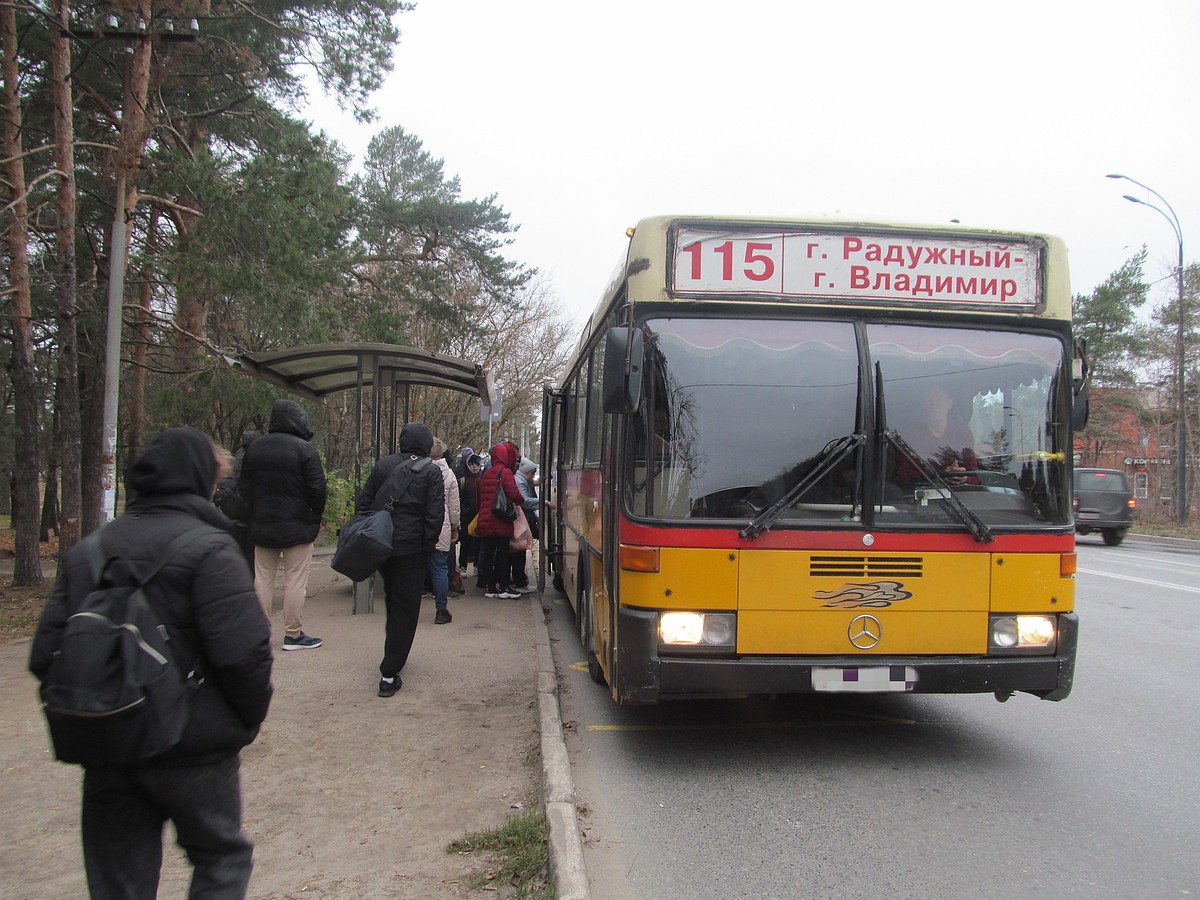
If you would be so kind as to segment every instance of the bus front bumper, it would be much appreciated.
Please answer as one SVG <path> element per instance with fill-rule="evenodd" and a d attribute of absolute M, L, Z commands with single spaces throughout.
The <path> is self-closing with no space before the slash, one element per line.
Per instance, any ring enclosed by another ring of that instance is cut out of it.
<path fill-rule="evenodd" d="M 913 671 L 915 679 L 903 689 L 915 693 L 994 693 L 1004 696 L 1021 691 L 1055 702 L 1066 698 L 1072 689 L 1078 634 L 1078 616 L 1074 613 L 1060 614 L 1057 650 L 1054 656 L 804 656 L 725 657 L 672 655 L 659 656 L 657 640 L 657 612 L 625 608 L 620 610 L 616 700 L 631 704 L 652 704 L 662 700 L 702 696 L 738 696 L 761 694 L 815 693 L 814 670 L 896 669 Z"/>

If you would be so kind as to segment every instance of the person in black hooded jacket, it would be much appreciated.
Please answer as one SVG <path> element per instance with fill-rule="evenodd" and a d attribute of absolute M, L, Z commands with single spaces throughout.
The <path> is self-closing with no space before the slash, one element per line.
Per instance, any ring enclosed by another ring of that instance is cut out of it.
<path fill-rule="evenodd" d="M 191 694 L 189 719 L 179 743 L 160 755 L 137 765 L 84 769 L 81 823 L 85 868 L 92 897 L 155 897 L 160 875 L 163 824 L 169 818 L 194 868 L 190 896 L 244 897 L 252 868 L 252 844 L 241 831 L 240 750 L 255 739 L 272 697 L 270 633 L 241 551 L 231 533 L 210 533 L 195 538 L 172 557 L 145 589 L 149 599 L 171 634 L 178 660 L 200 675 Z M 217 447 L 197 429 L 170 428 L 150 444 L 130 469 L 127 482 L 131 497 L 124 514 L 101 529 L 102 546 L 115 584 L 133 584 L 130 567 L 143 572 L 182 534 L 206 523 L 230 532 L 233 524 L 210 503 L 218 470 Z M 83 546 L 72 547 L 40 619 L 31 648 L 29 668 L 41 681 L 46 678 L 69 616 L 95 585 Z"/>
<path fill-rule="evenodd" d="M 422 591 L 430 554 L 435 550 L 443 524 L 445 509 L 445 492 L 441 470 L 428 459 L 434 442 L 432 432 L 424 423 L 408 423 L 403 426 L 399 440 L 399 452 L 382 458 L 376 463 L 356 500 L 356 514 L 384 509 L 392 499 L 393 553 L 380 569 L 385 588 L 386 614 L 384 655 L 379 667 L 381 676 L 378 691 L 380 697 L 393 697 L 403 684 L 399 674 L 408 659 L 418 623 Z M 399 465 L 418 469 L 405 490 L 396 490 L 402 473 L 390 478 Z"/>
<path fill-rule="evenodd" d="M 310 566 L 327 499 L 327 485 L 320 457 L 311 440 L 308 415 L 297 401 L 282 399 L 274 402 L 267 433 L 248 446 L 242 459 L 237 487 L 249 525 L 249 536 L 254 545 L 254 575 L 256 590 L 269 621 L 277 570 L 282 559 L 284 571 L 284 650 L 314 649 L 322 646 L 322 639 L 303 633 L 301 618 L 306 597 Z"/>

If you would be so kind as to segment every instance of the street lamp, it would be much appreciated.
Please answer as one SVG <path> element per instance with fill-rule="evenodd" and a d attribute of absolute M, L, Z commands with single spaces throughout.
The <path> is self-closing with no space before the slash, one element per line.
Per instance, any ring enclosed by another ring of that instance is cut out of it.
<path fill-rule="evenodd" d="M 1166 211 L 1154 204 L 1128 194 L 1123 198 L 1131 202 L 1151 208 L 1164 217 L 1172 227 L 1178 243 L 1178 318 L 1176 340 L 1177 430 L 1177 479 L 1176 494 L 1177 520 L 1180 525 L 1185 525 L 1188 519 L 1189 509 L 1186 493 L 1186 454 L 1187 440 L 1185 386 L 1185 344 L 1184 340 L 1185 324 L 1184 293 L 1184 251 L 1181 225 L 1177 215 L 1167 200 L 1152 188 L 1130 177 L 1120 174 L 1108 174 L 1108 178 L 1127 180 L 1153 194 L 1166 207 Z"/>

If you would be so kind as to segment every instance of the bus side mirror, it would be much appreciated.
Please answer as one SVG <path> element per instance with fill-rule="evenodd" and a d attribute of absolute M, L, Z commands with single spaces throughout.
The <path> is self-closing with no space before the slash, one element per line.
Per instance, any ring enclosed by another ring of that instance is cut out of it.
<path fill-rule="evenodd" d="M 630 413 L 638 410 L 642 390 L 641 386 L 643 363 L 643 335 L 640 329 L 621 326 L 610 329 L 607 334 L 603 370 L 604 379 L 602 400 L 605 413 Z"/>
<path fill-rule="evenodd" d="M 1089 375 L 1086 354 L 1086 343 L 1084 339 L 1080 338 L 1075 341 L 1073 350 L 1072 369 L 1072 409 L 1071 413 L 1073 429 L 1077 431 L 1086 427 L 1089 416 Z"/>
<path fill-rule="evenodd" d="M 1076 432 L 1085 428 L 1088 422 L 1089 416 L 1089 397 L 1086 383 L 1079 392 L 1074 395 L 1072 407 L 1072 427 Z"/>

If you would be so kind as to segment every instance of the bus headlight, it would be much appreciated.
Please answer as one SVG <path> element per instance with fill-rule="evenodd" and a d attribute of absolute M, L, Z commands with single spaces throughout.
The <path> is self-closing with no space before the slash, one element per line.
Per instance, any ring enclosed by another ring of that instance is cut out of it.
<path fill-rule="evenodd" d="M 672 611 L 661 613 L 659 621 L 659 637 L 661 646 L 672 648 L 698 648 L 729 651 L 734 649 L 736 637 L 736 615 L 732 613 L 706 613 Z"/>
<path fill-rule="evenodd" d="M 1009 615 L 991 617 L 989 632 L 989 650 L 999 653 L 1051 652 L 1055 649 L 1057 633 L 1056 618 L 1050 615 Z"/>

